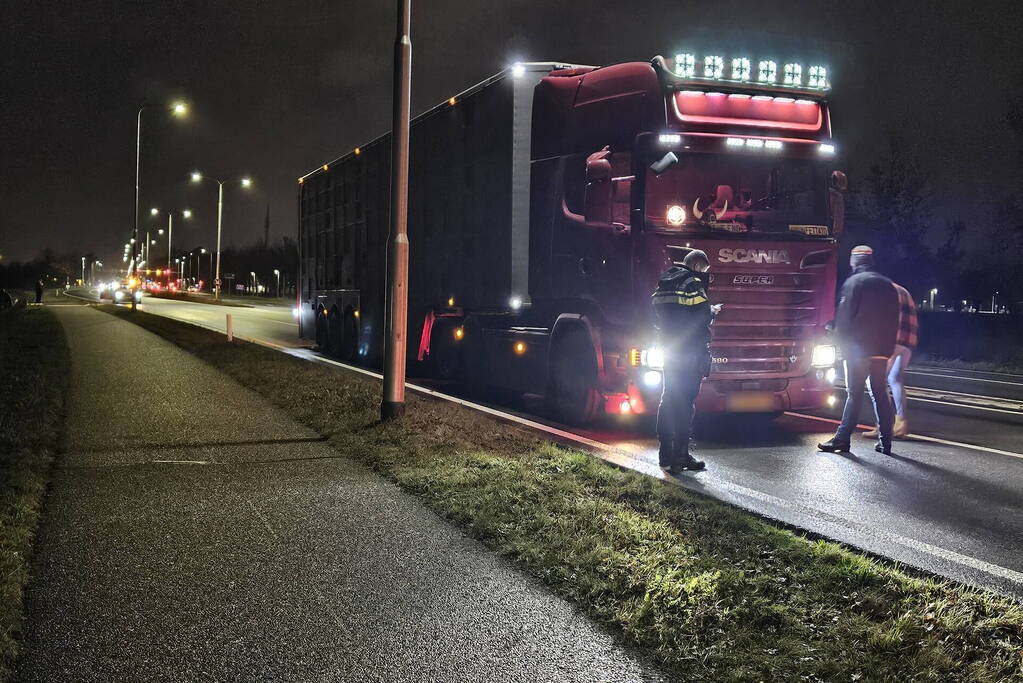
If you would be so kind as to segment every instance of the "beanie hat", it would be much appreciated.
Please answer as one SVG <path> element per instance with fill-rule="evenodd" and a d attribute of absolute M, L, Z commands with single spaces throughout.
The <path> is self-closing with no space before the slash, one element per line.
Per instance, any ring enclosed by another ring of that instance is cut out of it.
<path fill-rule="evenodd" d="M 862 266 L 873 266 L 874 262 L 873 249 L 867 245 L 858 245 L 851 250 L 850 263 L 851 267 L 856 268 Z"/>

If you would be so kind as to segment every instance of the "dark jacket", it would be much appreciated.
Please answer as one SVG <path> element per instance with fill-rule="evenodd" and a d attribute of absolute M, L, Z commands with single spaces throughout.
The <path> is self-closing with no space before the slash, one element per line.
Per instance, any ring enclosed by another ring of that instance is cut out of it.
<path fill-rule="evenodd" d="M 846 359 L 860 359 L 873 356 L 889 357 L 893 354 L 899 321 L 899 306 L 898 295 L 890 279 L 867 267 L 861 266 L 843 283 L 836 319 L 836 337 Z"/>
<path fill-rule="evenodd" d="M 655 322 L 665 354 L 666 361 L 688 359 L 702 361 L 709 357 L 710 327 L 714 317 L 708 300 L 705 275 L 681 266 L 675 266 L 663 273 L 651 298 Z"/>

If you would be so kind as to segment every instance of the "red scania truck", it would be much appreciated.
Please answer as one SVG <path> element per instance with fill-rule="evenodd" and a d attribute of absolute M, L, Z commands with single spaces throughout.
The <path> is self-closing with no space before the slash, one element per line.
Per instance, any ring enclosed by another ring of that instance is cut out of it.
<path fill-rule="evenodd" d="M 554 63 L 519 63 L 414 118 L 411 128 L 409 208 L 409 359 L 436 377 L 461 380 L 470 394 L 490 389 L 540 397 L 565 422 L 584 423 L 601 414 L 641 414 L 656 411 L 663 359 L 656 344 L 648 300 L 660 273 L 693 249 L 704 249 L 711 261 L 711 300 L 724 306 L 713 327 L 712 370 L 698 398 L 699 411 L 773 412 L 823 407 L 831 394 L 835 351 L 824 331 L 834 312 L 837 232 L 841 229 L 844 174 L 834 170 L 825 68 L 745 58 L 680 54 L 671 66 L 664 58 L 599 67 Z M 380 367 L 384 348 L 386 253 L 388 234 L 390 135 L 384 135 L 299 178 L 300 333 L 341 359 Z"/>

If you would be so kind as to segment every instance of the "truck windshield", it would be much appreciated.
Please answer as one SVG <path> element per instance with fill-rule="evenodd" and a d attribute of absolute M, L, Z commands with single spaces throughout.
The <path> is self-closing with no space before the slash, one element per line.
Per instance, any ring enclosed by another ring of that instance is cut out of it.
<path fill-rule="evenodd" d="M 646 211 L 648 228 L 684 232 L 744 232 L 797 233 L 816 236 L 829 236 L 826 171 L 820 163 L 812 160 L 779 157 L 765 150 L 765 154 L 712 154 L 700 153 L 678 154 L 679 161 L 659 175 L 648 168 L 646 180 Z"/>

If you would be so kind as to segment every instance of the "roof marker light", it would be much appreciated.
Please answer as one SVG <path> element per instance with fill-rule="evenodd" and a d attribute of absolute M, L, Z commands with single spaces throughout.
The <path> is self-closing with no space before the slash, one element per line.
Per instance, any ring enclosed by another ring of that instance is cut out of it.
<path fill-rule="evenodd" d="M 827 87 L 827 71 L 826 67 L 818 65 L 813 65 L 808 68 L 808 80 L 807 85 L 811 88 L 818 88 L 823 89 Z"/>
<path fill-rule="evenodd" d="M 777 64 L 772 60 L 761 60 L 758 65 L 758 82 L 763 83 L 774 83 L 777 79 Z"/>
<path fill-rule="evenodd" d="M 804 99 L 799 99 L 795 100 L 796 105 L 797 104 L 804 105 L 812 105 L 817 103 L 812 100 Z"/>
<path fill-rule="evenodd" d="M 717 55 L 709 55 L 704 58 L 704 77 L 718 79 L 723 76 L 724 66 L 724 62 L 722 57 Z"/>
<path fill-rule="evenodd" d="M 752 97 L 748 94 L 742 93 L 733 93 L 729 95 L 729 99 L 749 99 Z"/>
<path fill-rule="evenodd" d="M 755 101 L 771 101 L 774 99 L 772 96 L 764 95 L 756 95 L 751 98 Z"/>
<path fill-rule="evenodd" d="M 680 144 L 682 140 L 682 136 L 679 134 L 659 134 L 659 143 L 667 145 L 675 145 Z"/>
<path fill-rule="evenodd" d="M 819 149 L 819 153 L 826 154 L 830 155 L 835 153 L 835 146 L 831 144 L 820 144 Z"/>
<path fill-rule="evenodd" d="M 675 60 L 675 71 L 677 75 L 683 78 L 691 78 L 695 76 L 695 56 L 690 53 L 681 53 L 676 55 Z"/>
<path fill-rule="evenodd" d="M 746 139 L 741 138 L 730 137 L 726 139 L 726 145 L 732 147 L 738 147 L 746 145 Z"/>
<path fill-rule="evenodd" d="M 802 65 L 798 63 L 789 63 L 784 65 L 784 85 L 799 86 L 802 84 Z"/>
<path fill-rule="evenodd" d="M 715 92 L 707 92 L 704 94 L 708 97 L 724 97 L 726 93 L 719 92 L 713 91 Z"/>
<path fill-rule="evenodd" d="M 775 97 L 774 102 L 781 104 L 791 104 L 795 102 L 794 98 L 782 97 Z"/>
<path fill-rule="evenodd" d="M 783 143 L 778 140 L 766 140 L 764 143 L 765 148 L 775 150 L 781 150 L 783 147 Z"/>
<path fill-rule="evenodd" d="M 764 147 L 764 140 L 752 138 L 745 140 L 745 146 L 749 148 L 753 148 L 758 149 Z"/>
<path fill-rule="evenodd" d="M 731 64 L 731 76 L 733 80 L 742 81 L 746 81 L 750 80 L 751 72 L 751 64 L 749 59 L 744 57 L 733 58 Z"/>
<path fill-rule="evenodd" d="M 704 96 L 706 92 L 697 90 L 681 90 L 680 94 L 688 96 Z"/>
<path fill-rule="evenodd" d="M 511 68 L 511 75 L 516 78 L 523 76 L 525 72 L 525 66 L 520 63 L 516 62 Z"/>
<path fill-rule="evenodd" d="M 449 98 L 448 103 L 450 106 L 454 106 L 457 102 L 456 98 L 453 96 Z"/>

